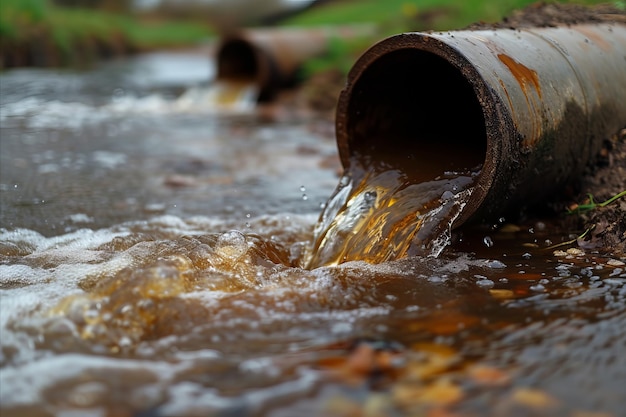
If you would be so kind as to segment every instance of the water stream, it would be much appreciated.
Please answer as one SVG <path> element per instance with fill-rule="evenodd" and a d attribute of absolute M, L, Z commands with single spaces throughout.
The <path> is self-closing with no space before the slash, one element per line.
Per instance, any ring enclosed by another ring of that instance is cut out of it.
<path fill-rule="evenodd" d="M 453 210 L 471 188 L 471 173 L 443 173 L 431 183 L 413 184 L 396 171 L 350 171 L 341 177 L 334 139 L 323 122 L 309 116 L 260 113 L 244 99 L 242 105 L 216 108 L 209 84 L 212 68 L 205 56 L 154 54 L 102 65 L 91 71 L 15 70 L 0 74 L 0 414 L 4 416 L 412 416 L 416 415 L 617 417 L 623 414 L 626 379 L 626 261 L 557 245 L 572 238 L 546 219 L 513 225 L 504 220 L 493 226 L 462 231 L 453 241 L 429 242 L 426 253 L 405 243 L 416 228 L 404 226 L 429 221 L 408 213 Z M 433 190 L 418 202 L 403 199 L 413 187 Z M 346 231 L 332 222 L 342 212 L 355 236 L 343 241 Z M 377 220 L 362 216 L 373 208 L 388 207 Z M 390 242 L 383 238 L 391 232 L 403 237 Z M 311 260 L 311 246 L 325 247 Z M 243 89 L 244 98 L 255 92 Z"/>
<path fill-rule="evenodd" d="M 446 172 L 432 180 L 414 183 L 399 169 L 367 170 L 354 164 L 343 175 L 336 190 L 326 205 L 315 229 L 314 240 L 304 260 L 307 267 L 312 268 L 359 260 L 376 263 L 399 259 L 409 256 L 439 256 L 450 242 L 452 225 L 471 196 L 473 180 L 477 174 Z"/>

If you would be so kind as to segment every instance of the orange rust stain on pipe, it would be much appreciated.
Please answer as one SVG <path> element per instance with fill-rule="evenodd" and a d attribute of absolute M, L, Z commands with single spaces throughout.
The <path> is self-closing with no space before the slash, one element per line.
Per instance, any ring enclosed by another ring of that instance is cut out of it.
<path fill-rule="evenodd" d="M 537 92 L 540 98 L 542 98 L 542 93 L 538 77 L 536 71 L 535 71 L 516 61 L 506 54 L 497 54 L 500 61 L 507 66 L 526 94 L 526 89 L 527 85 L 532 84 Z"/>

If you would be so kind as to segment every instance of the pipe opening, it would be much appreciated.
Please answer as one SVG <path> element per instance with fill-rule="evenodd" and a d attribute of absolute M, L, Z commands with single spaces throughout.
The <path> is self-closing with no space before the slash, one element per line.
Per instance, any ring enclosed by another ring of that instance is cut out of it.
<path fill-rule="evenodd" d="M 345 164 L 356 160 L 364 169 L 398 169 L 405 173 L 411 182 L 429 181 L 447 172 L 476 172 L 485 161 L 487 146 L 487 135 L 483 110 L 471 84 L 456 67 L 444 59 L 430 52 L 409 48 L 393 51 L 379 57 L 365 69 L 354 85 L 348 106 L 346 124 L 349 155 L 342 155 Z"/>
<path fill-rule="evenodd" d="M 254 46 L 242 39 L 233 39 L 224 43 L 220 48 L 217 55 L 217 77 L 221 79 L 228 79 L 240 81 L 254 82 L 259 75 L 260 70 L 256 52 Z"/>

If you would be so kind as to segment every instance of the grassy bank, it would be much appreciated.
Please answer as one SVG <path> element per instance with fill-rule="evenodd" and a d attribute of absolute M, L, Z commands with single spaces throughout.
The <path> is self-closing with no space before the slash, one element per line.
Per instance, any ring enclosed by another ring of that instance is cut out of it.
<path fill-rule="evenodd" d="M 23 66 L 87 66 L 98 59 L 141 51 L 192 45 L 210 37 L 212 33 L 208 25 L 202 21 L 200 14 L 195 21 L 176 22 L 162 18 L 116 14 L 90 9 L 65 8 L 53 5 L 52 0 L 0 0 L 0 68 Z M 306 73 L 317 72 L 329 67 L 341 68 L 345 73 L 358 53 L 374 41 L 384 36 L 405 31 L 436 29 L 443 30 L 463 27 L 477 21 L 494 22 L 513 11 L 531 4 L 533 0 L 396 0 L 335 0 L 310 9 L 281 23 L 284 26 L 303 26 L 340 25 L 358 23 L 375 24 L 379 29 L 372 38 L 346 42 L 342 40 L 333 41 L 328 56 L 320 60 L 314 60 L 307 67 Z M 607 0 L 580 0 L 576 3 L 591 4 L 603 3 Z M 622 0 L 611 2 L 623 9 L 626 2 Z"/>
<path fill-rule="evenodd" d="M 395 33 L 410 30 L 445 30 L 461 28 L 475 22 L 495 22 L 510 14 L 513 10 L 523 8 L 538 0 L 466 0 L 462 1 L 454 0 L 387 0 L 383 2 L 379 0 L 363 0 L 355 1 L 343 0 L 345 1 L 331 2 L 311 9 L 307 12 L 293 17 L 283 24 L 293 26 L 314 26 L 322 24 L 328 25 L 359 23 L 375 23 L 387 31 Z M 577 1 L 561 1 L 561 3 L 573 3 L 587 5 L 592 5 L 604 3 L 610 3 L 623 9 L 625 1 L 597 0 L 581 0 Z"/>
<path fill-rule="evenodd" d="M 330 69 L 338 69 L 345 73 L 360 53 L 377 40 L 390 35 L 410 31 L 441 30 L 459 29 L 477 22 L 494 23 L 509 15 L 515 10 L 525 8 L 539 0 L 463 0 L 387 0 L 383 2 L 379 0 L 344 0 L 326 3 L 287 20 L 281 23 L 285 26 L 301 27 L 326 25 L 373 24 L 378 29 L 370 39 L 350 40 L 337 39 L 333 40 L 327 55 L 307 63 L 304 69 L 304 77 Z M 626 1 L 588 0 L 560 1 L 560 3 L 572 3 L 584 5 L 610 4 L 622 10 L 625 8 Z"/>
<path fill-rule="evenodd" d="M 0 67 L 35 66 L 88 65 L 96 59 L 150 49 L 167 48 L 194 44 L 210 36 L 211 32 L 208 26 L 200 23 L 182 23 L 114 14 L 90 9 L 64 8 L 55 6 L 47 0 L 1 0 L 0 5 Z"/>

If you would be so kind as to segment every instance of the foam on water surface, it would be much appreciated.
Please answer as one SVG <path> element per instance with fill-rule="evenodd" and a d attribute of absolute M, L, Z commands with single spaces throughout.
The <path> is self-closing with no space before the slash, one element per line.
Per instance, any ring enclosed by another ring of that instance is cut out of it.
<path fill-rule="evenodd" d="M 322 385 L 329 389 L 328 371 L 333 379 L 343 375 L 335 344 L 361 338 L 399 340 L 416 350 L 405 357 L 408 375 L 397 380 L 393 389 L 412 389 L 412 372 L 428 372 L 430 360 L 440 364 L 443 374 L 459 372 L 452 363 L 465 363 L 471 371 L 476 356 L 487 355 L 494 364 L 509 360 L 505 350 L 523 350 L 524 343 L 514 341 L 538 335 L 545 339 L 537 349 L 550 349 L 553 342 L 563 343 L 573 334 L 547 331 L 555 326 L 595 326 L 585 317 L 599 308 L 618 326 L 626 320 L 623 304 L 626 294 L 618 265 L 586 270 L 576 264 L 585 260 L 575 256 L 554 265 L 543 278 L 531 278 L 540 252 L 503 262 L 469 255 L 436 258 L 411 258 L 374 265 L 359 260 L 311 270 L 299 269 L 298 247 L 311 238 L 315 215 L 289 215 L 250 217 L 250 232 L 234 228 L 235 222 L 201 216 L 186 219 L 169 215 L 95 230 L 85 229 L 49 238 L 28 229 L 1 231 L 0 297 L 2 410 L 10 415 L 46 410 L 53 413 L 76 412 L 98 415 L 117 409 L 153 412 L 163 416 L 232 413 L 261 416 L 278 405 L 313 394 Z M 603 364 L 589 375 L 607 371 L 618 380 L 624 376 L 619 367 L 606 370 Z M 516 359 L 527 373 L 535 364 L 531 357 L 522 356 Z M 493 233 L 494 248 L 502 244 L 505 235 Z M 606 340 L 623 341 L 623 336 L 605 332 Z M 531 290 L 538 281 L 544 282 L 544 293 Z M 441 347 L 419 348 L 426 339 Z M 583 356 L 593 354 L 579 344 L 574 344 Z M 494 337 L 490 341 L 479 339 L 486 331 Z M 594 347 L 602 344 L 604 339 L 598 335 Z M 467 379 L 464 372 L 454 378 Z"/>
<path fill-rule="evenodd" d="M 258 354 L 267 354 L 267 346 L 277 343 L 308 344 L 307 340 L 326 338 L 325 323 L 344 322 L 355 326 L 388 314 L 388 307 L 364 296 L 366 290 L 353 287 L 356 276 L 349 278 L 328 270 L 305 271 L 292 266 L 287 245 L 304 236 L 302 230 L 310 230 L 312 216 L 289 216 L 291 227 L 284 227 L 283 216 L 251 219 L 252 226 L 273 236 L 270 240 L 236 230 L 214 231 L 228 227 L 227 223 L 205 218 L 188 221 L 172 216 L 164 216 L 148 222 L 133 222 L 95 231 L 84 229 L 64 235 L 48 238 L 29 230 L 2 231 L 0 239 L 5 248 L 14 245 L 23 249 L 3 253 L 0 267 L 2 346 L 2 405 L 10 411 L 27 405 L 45 404 L 50 390 L 67 390 L 68 398 L 76 398 L 71 407 L 106 406 L 120 387 L 111 385 L 116 380 L 134 381 L 129 398 L 128 407 L 140 407 L 133 399 L 146 390 L 160 392 L 157 403 L 162 401 L 163 389 L 185 397 L 187 381 L 202 366 L 208 366 L 204 372 L 220 374 L 226 360 L 229 369 L 236 366 L 238 353 L 253 357 Z M 293 377 L 278 374 L 263 384 L 278 385 L 266 394 L 259 392 L 249 397 L 252 404 L 265 401 L 285 391 L 299 391 L 298 385 L 279 382 Z M 181 406 L 175 396 L 163 412 L 168 416 Z M 303 374 L 302 389 L 308 391 L 313 377 Z M 99 375 L 87 386 L 82 382 L 88 375 Z M 257 370 L 241 365 L 242 376 Z M 235 402 L 223 398 L 224 407 L 233 407 Z M 33 377 L 47 375 L 33 384 Z"/>

